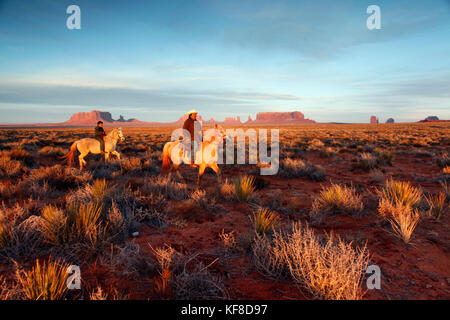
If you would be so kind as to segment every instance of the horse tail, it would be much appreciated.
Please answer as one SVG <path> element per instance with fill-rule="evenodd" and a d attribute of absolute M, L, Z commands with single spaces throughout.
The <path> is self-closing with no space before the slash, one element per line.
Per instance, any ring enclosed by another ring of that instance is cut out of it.
<path fill-rule="evenodd" d="M 170 164 L 170 156 L 169 151 L 170 143 L 166 143 L 163 149 L 162 156 L 162 170 L 163 172 L 167 172 L 169 168 Z"/>
<path fill-rule="evenodd" d="M 74 166 L 74 154 L 76 150 L 78 141 L 76 141 L 71 145 L 70 152 L 66 155 L 59 158 L 62 159 L 67 159 L 67 162 L 69 166 Z"/>

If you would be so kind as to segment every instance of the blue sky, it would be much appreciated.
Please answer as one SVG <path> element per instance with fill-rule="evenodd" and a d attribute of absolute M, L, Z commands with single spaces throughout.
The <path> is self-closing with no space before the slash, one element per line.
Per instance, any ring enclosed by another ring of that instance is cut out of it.
<path fill-rule="evenodd" d="M 222 120 L 227 116 L 255 117 L 258 111 L 301 111 L 308 118 L 321 122 L 368 122 L 370 115 L 377 115 L 382 123 L 391 116 L 397 121 L 416 121 L 435 114 L 442 119 L 450 119 L 450 0 L 416 1 L 343 0 L 337 1 L 196 0 L 174 1 L 24 0 L 0 0 L 0 123 L 55 122 L 67 120 L 73 112 L 96 110 L 111 111 L 115 119 L 121 115 L 146 121 L 174 121 L 189 109 L 197 108 L 204 119 Z M 66 7 L 76 3 L 81 9 L 81 30 L 66 29 Z M 381 8 L 381 30 L 367 30 L 367 7 L 373 3 Z"/>

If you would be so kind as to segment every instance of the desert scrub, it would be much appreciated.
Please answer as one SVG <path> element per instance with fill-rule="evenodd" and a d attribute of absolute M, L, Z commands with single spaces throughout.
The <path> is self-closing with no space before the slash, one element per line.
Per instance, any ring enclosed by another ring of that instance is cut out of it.
<path fill-rule="evenodd" d="M 46 167 L 38 169 L 33 169 L 25 180 L 22 181 L 21 185 L 22 189 L 26 190 L 31 193 L 32 196 L 45 197 L 47 192 L 55 191 L 60 192 L 75 188 L 92 180 L 92 176 L 85 171 L 81 171 L 77 169 L 69 167 L 64 167 L 60 165 L 56 165 L 51 167 Z"/>
<path fill-rule="evenodd" d="M 260 264 L 259 270 L 267 269 L 276 276 L 285 272 L 298 284 L 307 289 L 312 296 L 319 299 L 336 300 L 358 300 L 362 298 L 361 284 L 369 262 L 369 254 L 366 246 L 354 249 L 352 243 L 347 243 L 340 239 L 330 236 L 325 239 L 319 238 L 308 226 L 302 227 L 300 223 L 294 222 L 290 231 L 285 232 L 275 231 L 272 240 L 262 237 L 257 238 L 253 254 L 266 256 L 259 263 L 268 263 L 267 268 Z"/>
<path fill-rule="evenodd" d="M 221 279 L 218 277 L 211 274 L 208 269 L 209 266 L 204 266 L 201 261 L 190 270 L 186 266 L 179 274 L 175 275 L 172 284 L 173 291 L 176 299 L 181 300 L 208 300 L 212 299 L 216 300 L 229 299 L 229 296 Z"/>
<path fill-rule="evenodd" d="M 112 240 L 112 235 L 108 234 L 108 229 L 102 222 L 100 218 L 102 207 L 94 203 L 85 204 L 77 202 L 70 203 L 64 210 L 51 206 L 45 207 L 42 212 L 42 234 L 45 241 L 52 245 L 61 247 L 82 244 L 95 251 L 105 246 L 108 242 Z"/>
<path fill-rule="evenodd" d="M 193 205 L 199 208 L 201 208 L 207 210 L 211 210 L 215 208 L 215 198 L 209 199 L 205 190 L 197 189 L 190 194 L 190 200 Z"/>
<path fill-rule="evenodd" d="M 314 165 L 300 159 L 296 159 L 286 158 L 281 161 L 279 170 L 279 174 L 281 177 L 288 178 L 307 177 L 314 181 L 321 181 L 325 179 L 325 171 L 322 167 Z"/>
<path fill-rule="evenodd" d="M 45 146 L 39 150 L 39 154 L 53 157 L 60 157 L 65 155 L 66 153 L 66 151 L 60 147 Z"/>
<path fill-rule="evenodd" d="M 279 220 L 279 218 L 274 212 L 267 208 L 262 208 L 260 207 L 250 218 L 257 234 L 263 234 L 267 233 L 273 229 L 276 224 Z"/>
<path fill-rule="evenodd" d="M 420 218 L 420 215 L 417 209 L 413 209 L 410 205 L 404 205 L 401 201 L 391 202 L 390 200 L 382 198 L 379 203 L 379 211 L 380 215 L 388 220 L 391 224 L 395 234 L 405 243 L 409 243 L 412 236 L 412 234 L 418 223 Z"/>
<path fill-rule="evenodd" d="M 371 170 L 376 168 L 377 166 L 377 159 L 370 153 L 361 153 L 359 160 L 359 167 L 364 170 Z"/>
<path fill-rule="evenodd" d="M 440 218 L 446 210 L 446 196 L 443 192 L 439 192 L 439 194 L 437 195 L 431 195 L 427 197 L 425 197 L 428 205 L 429 206 L 428 215 L 433 217 L 436 220 L 440 220 Z"/>
<path fill-rule="evenodd" d="M 141 189 L 143 194 L 158 193 L 163 195 L 168 200 L 182 200 L 187 199 L 189 195 L 186 184 L 180 183 L 174 181 L 168 176 L 163 177 L 159 176 L 155 177 L 151 177 L 144 185 Z"/>
<path fill-rule="evenodd" d="M 4 249 L 8 244 L 10 236 L 10 231 L 9 231 L 7 226 L 5 222 L 0 221 L 0 250 Z"/>
<path fill-rule="evenodd" d="M 450 166 L 450 158 L 448 154 L 449 153 L 443 153 L 441 156 L 436 159 L 438 166 L 443 169 L 444 168 L 448 166 Z"/>
<path fill-rule="evenodd" d="M 397 181 L 390 179 L 385 182 L 385 186 L 380 190 L 378 192 L 380 199 L 384 199 L 389 201 L 394 204 L 395 203 L 399 203 L 404 206 L 409 206 L 413 208 L 417 208 L 421 200 L 422 193 L 421 190 L 411 185 L 410 182 Z"/>
<path fill-rule="evenodd" d="M 67 271 L 69 264 L 65 263 L 61 260 L 52 261 L 50 256 L 49 261 L 45 261 L 41 264 L 37 259 L 34 267 L 30 271 L 17 270 L 16 275 L 18 280 L 27 299 L 34 300 L 58 300 L 63 299 L 67 291 L 67 281 L 68 275 Z"/>
<path fill-rule="evenodd" d="M 380 165 L 388 165 L 392 166 L 393 163 L 392 162 L 395 156 L 395 152 L 383 151 L 379 149 L 375 149 L 374 153 L 376 158 L 377 163 Z"/>
<path fill-rule="evenodd" d="M 0 155 L 0 177 L 15 177 L 20 176 L 27 172 L 27 168 L 25 166 L 24 167 L 20 161 L 11 159 L 9 156 L 5 155 L 1 154 L 3 155 Z"/>
<path fill-rule="evenodd" d="M 225 200 L 234 200 L 236 197 L 235 190 L 235 186 L 226 179 L 225 178 L 225 182 L 223 184 L 219 185 L 219 193 L 221 198 Z"/>
<path fill-rule="evenodd" d="M 253 176 L 249 176 L 245 175 L 240 177 L 234 181 L 235 191 L 236 196 L 239 201 L 242 202 L 246 202 L 250 197 L 255 190 L 255 186 L 254 185 L 255 179 Z"/>
<path fill-rule="evenodd" d="M 322 186 L 322 189 L 317 197 L 313 201 L 311 213 L 311 217 L 316 217 L 322 214 L 333 214 L 340 213 L 349 215 L 353 215 L 361 213 L 364 207 L 361 196 L 357 194 L 353 186 L 349 186 L 336 184 L 331 184 L 331 186 L 327 187 Z"/>

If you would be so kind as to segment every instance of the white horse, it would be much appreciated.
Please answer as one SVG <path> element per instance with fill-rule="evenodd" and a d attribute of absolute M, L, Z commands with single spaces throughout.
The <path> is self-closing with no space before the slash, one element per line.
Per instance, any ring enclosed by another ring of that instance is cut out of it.
<path fill-rule="evenodd" d="M 218 128 L 217 123 L 213 131 L 209 131 L 210 134 L 205 136 L 203 141 L 197 151 L 195 157 L 195 164 L 191 165 L 191 161 L 184 151 L 185 146 L 183 141 L 175 141 L 167 142 L 164 146 L 162 156 L 162 171 L 165 173 L 175 171 L 180 179 L 183 179 L 177 168 L 183 163 L 188 164 L 194 167 L 199 167 L 197 186 L 200 186 L 201 179 L 206 168 L 209 167 L 217 174 L 219 183 L 223 182 L 221 172 L 217 164 L 218 158 L 218 145 L 223 143 L 223 140 L 228 138 L 222 127 Z M 172 166 L 169 172 L 169 166 L 172 161 Z"/>
<path fill-rule="evenodd" d="M 84 158 L 90 153 L 97 154 L 101 154 L 100 143 L 98 140 L 91 138 L 85 138 L 76 141 L 73 143 L 68 154 L 62 157 L 62 159 L 67 159 L 69 167 L 74 165 L 74 154 L 77 149 L 80 153 L 79 158 L 80 171 L 83 169 L 83 165 L 87 164 Z M 116 155 L 119 160 L 121 155 L 116 151 L 116 146 L 118 141 L 124 141 L 125 139 L 121 128 L 115 128 L 106 135 L 104 139 L 105 145 L 105 160 L 108 159 L 110 154 Z"/>

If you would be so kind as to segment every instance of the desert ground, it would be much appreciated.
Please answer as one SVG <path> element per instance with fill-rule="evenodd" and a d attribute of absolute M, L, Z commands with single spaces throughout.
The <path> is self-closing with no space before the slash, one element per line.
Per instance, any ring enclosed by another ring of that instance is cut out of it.
<path fill-rule="evenodd" d="M 164 143 L 169 141 L 173 128 L 122 128 L 126 139 L 118 144 L 121 160 L 113 157 L 106 162 L 98 155 L 87 156 L 87 168 L 69 167 L 60 157 L 67 153 L 74 140 L 93 136 L 93 128 L 73 129 L 0 129 L 0 299 L 290 299 L 450 299 L 450 218 L 448 214 L 450 174 L 450 127 L 448 123 L 373 124 L 322 124 L 280 127 L 280 166 L 277 176 L 261 176 L 259 167 L 265 164 L 221 164 L 224 181 L 219 185 L 214 171 L 207 169 L 200 188 L 196 186 L 198 169 L 185 165 L 179 168 L 184 180 L 161 173 L 161 157 Z M 80 266 L 81 289 L 68 290 L 66 268 L 71 265 Z M 368 265 L 377 265 L 380 271 L 380 288 L 368 289 L 369 276 L 366 272 Z"/>

